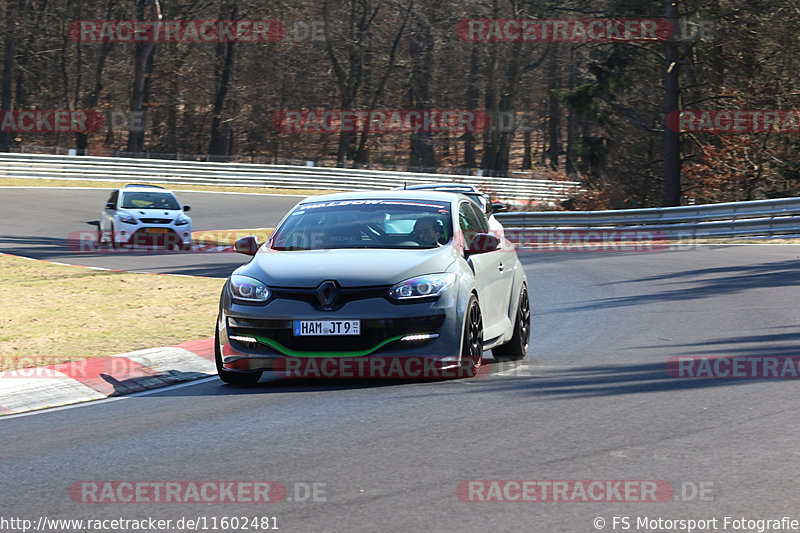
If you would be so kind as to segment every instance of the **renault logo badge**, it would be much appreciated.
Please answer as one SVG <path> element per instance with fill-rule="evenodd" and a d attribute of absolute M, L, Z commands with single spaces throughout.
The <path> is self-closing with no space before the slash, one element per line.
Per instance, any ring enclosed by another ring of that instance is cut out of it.
<path fill-rule="evenodd" d="M 340 293 L 340 289 L 338 285 L 335 281 L 325 281 L 319 285 L 316 290 L 316 295 L 320 305 L 325 310 L 330 310 L 336 302 Z"/>

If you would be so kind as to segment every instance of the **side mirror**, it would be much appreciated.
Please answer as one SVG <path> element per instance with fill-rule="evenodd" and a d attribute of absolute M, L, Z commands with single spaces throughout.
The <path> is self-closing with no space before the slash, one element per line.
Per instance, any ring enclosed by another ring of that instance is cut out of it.
<path fill-rule="evenodd" d="M 255 236 L 246 236 L 248 237 L 243 237 L 237 240 L 234 245 L 234 251 L 241 253 L 246 255 L 255 256 L 259 248 L 259 245 L 257 241 Z"/>
<path fill-rule="evenodd" d="M 490 196 L 487 194 L 483 194 L 482 196 L 483 200 L 482 204 L 484 205 L 484 212 L 487 217 L 491 215 L 493 211 L 493 205 L 495 204 L 492 204 Z"/>
<path fill-rule="evenodd" d="M 477 233 L 472 239 L 466 252 L 469 255 L 481 254 L 496 251 L 500 245 L 500 241 L 496 235 L 485 233 Z"/>
<path fill-rule="evenodd" d="M 185 212 L 189 212 L 191 210 L 191 206 L 189 205 L 184 205 L 183 207 L 183 211 Z"/>
<path fill-rule="evenodd" d="M 115 210 L 116 208 L 116 207 L 115 203 L 111 202 L 107 202 L 105 206 L 105 209 L 111 210 Z"/>
<path fill-rule="evenodd" d="M 492 210 L 495 212 L 507 212 L 508 210 L 508 205 L 501 203 L 493 203 L 492 206 Z"/>

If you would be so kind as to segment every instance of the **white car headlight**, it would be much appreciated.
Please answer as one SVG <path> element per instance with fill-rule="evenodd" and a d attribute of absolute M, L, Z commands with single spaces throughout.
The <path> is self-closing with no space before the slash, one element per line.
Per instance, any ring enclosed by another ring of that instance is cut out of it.
<path fill-rule="evenodd" d="M 119 220 L 124 223 L 131 224 L 137 224 L 138 222 L 136 218 L 131 215 L 127 214 L 120 214 L 119 216 Z"/>
<path fill-rule="evenodd" d="M 234 301 L 235 300 L 246 302 L 266 302 L 269 298 L 270 292 L 266 285 L 259 280 L 245 276 L 237 275 L 232 275 L 230 279 L 230 287 Z"/>
<path fill-rule="evenodd" d="M 189 217 L 179 216 L 175 221 L 175 226 L 180 226 L 188 224 L 191 221 L 187 218 Z"/>
<path fill-rule="evenodd" d="M 416 277 L 405 280 L 393 286 L 389 291 L 390 297 L 400 300 L 437 297 L 448 288 L 453 285 L 456 280 L 456 273 L 440 273 L 438 274 L 430 274 Z"/>

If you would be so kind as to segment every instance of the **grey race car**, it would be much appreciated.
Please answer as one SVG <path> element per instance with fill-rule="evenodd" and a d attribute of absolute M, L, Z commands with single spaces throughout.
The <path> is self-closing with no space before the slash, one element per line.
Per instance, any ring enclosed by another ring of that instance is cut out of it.
<path fill-rule="evenodd" d="M 256 383 L 264 371 L 311 377 L 388 377 L 411 378 L 473 376 L 480 370 L 483 351 L 491 349 L 496 360 L 522 359 L 527 352 L 530 329 L 530 310 L 525 273 L 511 244 L 490 233 L 486 217 L 478 205 L 462 194 L 426 191 L 385 191 L 331 194 L 304 199 L 287 214 L 261 248 L 253 236 L 238 240 L 235 249 L 254 258 L 234 271 L 223 288 L 216 328 L 216 361 L 220 379 L 231 384 Z"/>

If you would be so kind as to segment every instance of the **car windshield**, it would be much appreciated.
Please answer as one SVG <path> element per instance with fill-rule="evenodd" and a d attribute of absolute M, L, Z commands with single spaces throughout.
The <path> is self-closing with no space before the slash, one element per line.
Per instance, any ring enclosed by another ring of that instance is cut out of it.
<path fill-rule="evenodd" d="M 271 242 L 271 248 L 277 250 L 306 250 L 356 248 L 413 249 L 435 248 L 449 242 L 453 235 L 449 203 L 423 200 L 370 199 L 366 200 L 346 200 L 308 203 L 298 206 L 275 232 Z"/>
<path fill-rule="evenodd" d="M 148 192 L 139 191 L 135 192 L 123 192 L 122 208 L 139 209 L 153 209 L 176 210 L 180 209 L 178 202 L 172 194 L 159 192 Z"/>

